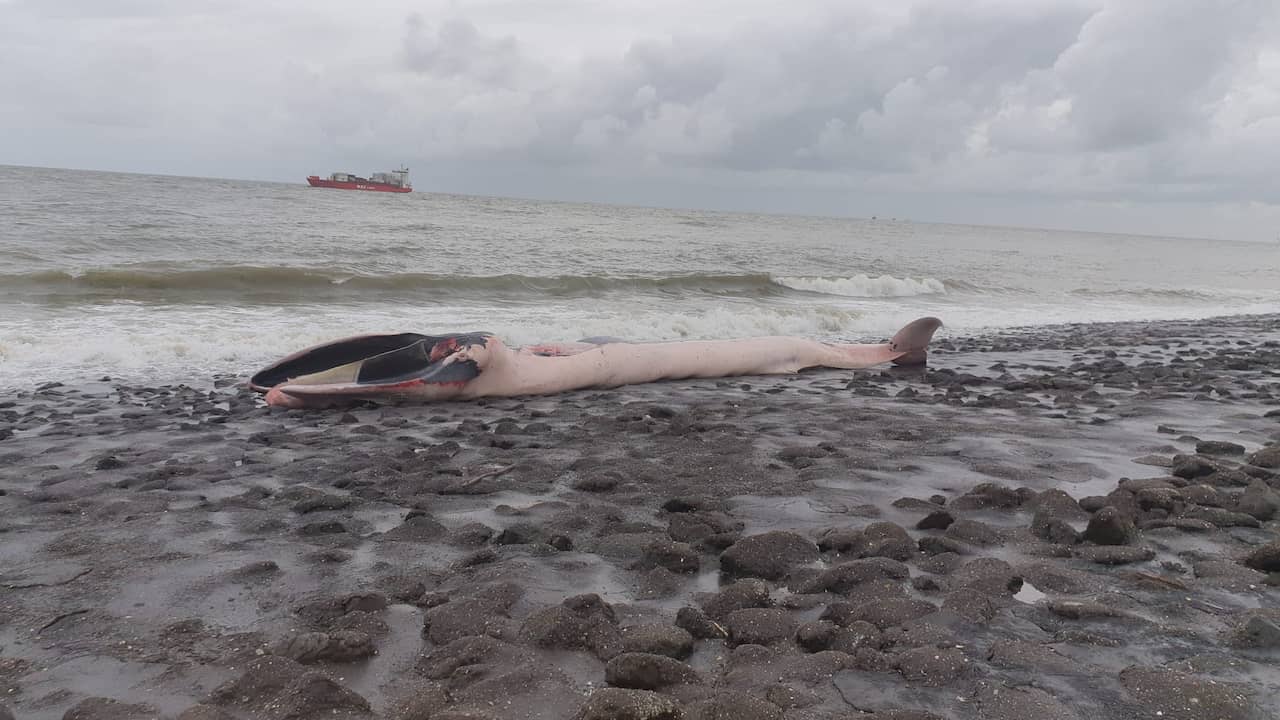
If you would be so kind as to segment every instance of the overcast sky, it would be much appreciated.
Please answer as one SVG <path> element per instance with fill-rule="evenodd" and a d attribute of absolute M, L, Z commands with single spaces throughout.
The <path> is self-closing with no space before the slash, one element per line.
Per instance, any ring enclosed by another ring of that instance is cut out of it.
<path fill-rule="evenodd" d="M 1276 0 L 790 0 L 16 0 L 0 0 L 0 163 L 290 181 L 343 169 L 363 174 L 407 163 L 417 189 L 650 205 L 903 218 L 1276 241 L 1280 234 L 1280 9 Z"/>

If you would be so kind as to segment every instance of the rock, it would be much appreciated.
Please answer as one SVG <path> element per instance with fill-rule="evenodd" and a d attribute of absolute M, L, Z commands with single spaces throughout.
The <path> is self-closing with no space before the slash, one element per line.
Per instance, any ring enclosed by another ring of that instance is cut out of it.
<path fill-rule="evenodd" d="M 897 656 L 895 666 L 906 680 L 927 686 L 936 687 L 949 684 L 969 670 L 969 663 L 961 650 L 955 648 L 939 649 L 928 646 L 905 651 Z"/>
<path fill-rule="evenodd" d="M 1274 541 L 1268 544 L 1257 547 L 1244 558 L 1243 564 L 1250 568 L 1267 573 L 1280 572 L 1280 541 Z"/>
<path fill-rule="evenodd" d="M 676 620 L 676 626 L 689 632 L 694 638 L 703 639 L 722 639 L 727 637 L 727 630 L 707 617 L 700 609 L 686 606 L 681 608 L 677 613 Z"/>
<path fill-rule="evenodd" d="M 1083 534 L 1083 539 L 1098 545 L 1125 545 L 1130 544 L 1136 540 L 1137 533 L 1133 523 L 1129 518 L 1125 517 L 1114 507 L 1108 506 L 1097 511 L 1090 520 L 1086 529 Z"/>
<path fill-rule="evenodd" d="M 683 720 L 685 716 L 678 703 L 670 698 L 651 691 L 613 688 L 602 688 L 594 691 L 573 717 L 577 720 Z"/>
<path fill-rule="evenodd" d="M 1272 445 L 1259 450 L 1249 456 L 1248 460 L 1249 464 L 1259 467 L 1271 469 L 1280 469 L 1280 445 Z"/>
<path fill-rule="evenodd" d="M 574 481 L 572 485 L 574 489 L 586 492 L 599 493 L 612 491 L 620 484 L 620 478 L 612 474 L 605 474 L 603 475 L 592 475 L 581 477 Z"/>
<path fill-rule="evenodd" d="M 621 653 L 607 662 L 605 670 L 605 681 L 615 687 L 645 690 L 655 690 L 669 685 L 690 684 L 701 684 L 701 679 L 691 667 L 684 663 L 666 656 L 644 653 Z"/>
<path fill-rule="evenodd" d="M 949 526 L 945 533 L 947 538 L 979 546 L 992 546 L 999 545 L 1004 542 L 1001 532 L 991 525 L 979 521 L 968 519 L 960 519 Z"/>
<path fill-rule="evenodd" d="M 942 606 L 945 611 L 951 612 L 973 623 L 985 623 L 994 618 L 998 609 L 990 595 L 973 588 L 962 588 L 946 594 Z"/>
<path fill-rule="evenodd" d="M 827 592 L 843 594 L 861 583 L 879 579 L 905 579 L 910 575 L 907 566 L 898 561 L 883 557 L 874 557 L 855 560 L 838 565 L 822 572 L 811 579 L 800 584 L 798 592 L 805 594 Z"/>
<path fill-rule="evenodd" d="M 1198 442 L 1195 447 L 1196 453 L 1206 455 L 1244 455 L 1246 448 L 1236 442 L 1208 440 Z"/>
<path fill-rule="evenodd" d="M 319 673 L 308 673 L 286 689 L 282 696 L 273 706 L 273 715 L 281 720 L 303 720 L 336 714 L 341 711 L 370 712 L 370 705 L 362 696 Z"/>
<path fill-rule="evenodd" d="M 999 483 L 983 483 L 976 486 L 950 503 L 949 507 L 961 510 L 996 509 L 1011 509 L 1019 507 L 1027 496 Z"/>
<path fill-rule="evenodd" d="M 916 523 L 916 528 L 922 530 L 937 529 L 944 530 L 952 524 L 955 520 L 951 513 L 945 510 L 935 510 Z"/>
<path fill-rule="evenodd" d="M 652 624 L 626 627 L 621 630 L 623 652 L 662 655 L 678 659 L 686 659 L 692 652 L 694 638 L 690 632 L 682 628 L 668 625 Z"/>
<path fill-rule="evenodd" d="M 769 645 L 790 639 L 796 631 L 796 622 L 786 610 L 773 608 L 748 608 L 734 611 L 727 616 L 724 624 L 729 634 L 728 641 L 730 645 L 752 644 L 757 645 Z"/>
<path fill-rule="evenodd" d="M 271 653 L 290 658 L 304 664 L 320 661 L 347 662 L 369 657 L 375 654 L 375 648 L 372 640 L 366 633 L 348 630 L 340 630 L 332 632 L 310 632 L 293 634 L 284 638 L 273 647 Z"/>
<path fill-rule="evenodd" d="M 1134 495 L 1140 509 L 1147 511 L 1158 508 L 1170 512 L 1179 512 L 1185 504 L 1184 496 L 1176 488 L 1152 487 L 1139 489 Z"/>
<path fill-rule="evenodd" d="M 756 577 L 773 580 L 784 578 L 793 567 L 811 563 L 818 559 L 818 549 L 814 543 L 794 533 L 782 531 L 772 531 L 761 534 L 745 537 L 735 543 L 720 555 L 721 569 L 729 575 L 741 577 Z"/>
<path fill-rule="evenodd" d="M 783 711 L 770 702 L 741 693 L 720 694 L 712 698 L 694 703 L 688 709 L 686 715 L 687 720 L 783 720 Z"/>
<path fill-rule="evenodd" d="M 219 708 L 210 705 L 200 704 L 187 709 L 177 715 L 176 720 L 237 720 L 234 716 Z M 2 713 L 0 713 L 0 720 L 5 720 Z"/>
<path fill-rule="evenodd" d="M 1098 564 L 1107 565 L 1118 565 L 1149 561 L 1155 558 L 1155 553 L 1151 548 L 1128 546 L 1093 546 L 1089 547 L 1080 547 L 1075 550 L 1076 557 Z"/>
<path fill-rule="evenodd" d="M 858 557 L 884 557 L 899 561 L 906 561 L 915 555 L 916 546 L 905 529 L 895 523 L 887 522 L 874 522 L 862 529 L 862 540 L 855 549 Z"/>
<path fill-rule="evenodd" d="M 795 639 L 798 645 L 806 651 L 812 653 L 830 649 L 840 628 L 837 624 L 825 621 L 820 621 L 802 624 L 797 630 Z"/>
<path fill-rule="evenodd" d="M 321 674 L 306 671 L 305 667 L 287 658 L 269 655 L 250 661 L 242 675 L 221 685 L 210 694 L 210 702 L 220 705 L 235 705 L 270 711 L 271 716 L 280 720 L 305 720 L 315 717 L 327 716 L 345 710 L 366 713 L 370 711 L 370 706 L 364 698 Z"/>
<path fill-rule="evenodd" d="M 1177 477 L 1190 480 L 1211 475 L 1219 469 L 1215 464 L 1201 457 L 1184 455 L 1174 455 L 1170 473 Z"/>
<path fill-rule="evenodd" d="M 771 604 L 769 586 L 760 580 L 746 579 L 731 584 L 702 601 L 702 608 L 711 619 L 722 619 L 734 610 L 757 607 L 766 607 Z"/>
<path fill-rule="evenodd" d="M 1037 687 L 1018 687 L 984 682 L 980 684 L 977 698 L 979 713 L 978 717 L 984 720 L 1021 720 L 1025 719 L 1044 720 L 1081 720 L 1080 716 L 1051 694 Z"/>
<path fill-rule="evenodd" d="M 996 596 L 1007 596 L 1021 589 L 1022 580 L 1007 562 L 994 558 L 979 558 L 969 561 L 952 572 L 947 584 L 954 588 L 976 588 L 989 595 Z"/>
<path fill-rule="evenodd" d="M 1274 491 L 1262 479 L 1253 479 L 1238 499 L 1236 507 L 1237 511 L 1251 516 L 1260 521 L 1266 521 L 1272 519 L 1280 508 L 1280 495 Z"/>
<path fill-rule="evenodd" d="M 424 615 L 424 627 L 428 638 L 437 645 L 446 645 L 460 638 L 475 635 L 487 635 L 498 637 L 505 636 L 511 625 L 506 613 L 510 603 L 502 599 L 490 598 L 467 598 L 455 598 L 444 604 L 430 608 Z"/>
<path fill-rule="evenodd" d="M 568 598 L 560 605 L 531 614 L 525 621 L 520 631 L 520 636 L 523 641 L 538 647 L 558 649 L 583 649 L 591 651 L 599 658 L 606 661 L 622 651 L 622 635 L 616 624 L 616 617 L 612 607 L 595 594 L 586 594 Z"/>
<path fill-rule="evenodd" d="M 1049 517 L 1037 510 L 1033 517 L 1031 528 L 1032 533 L 1036 536 L 1051 543 L 1065 545 L 1076 545 L 1082 540 L 1081 535 L 1068 521 L 1055 517 Z"/>
<path fill-rule="evenodd" d="M 666 540 L 655 540 L 646 547 L 643 558 L 644 562 L 664 568 L 672 572 L 683 573 L 694 573 L 700 569 L 700 558 L 697 552 L 688 544 Z"/>
<path fill-rule="evenodd" d="M 293 512 L 300 514 L 307 514 L 312 512 L 341 510 L 353 504 L 354 499 L 348 496 L 319 492 L 308 495 L 295 503 L 292 507 Z"/>
<path fill-rule="evenodd" d="M 1061 617 L 1074 620 L 1109 617 L 1116 617 L 1120 615 L 1119 611 L 1107 605 L 1100 603 L 1088 601 L 1060 600 L 1051 600 L 1046 605 L 1049 611 Z"/>
<path fill-rule="evenodd" d="M 1229 632 L 1228 641 L 1233 647 L 1255 649 L 1280 649 L 1280 616 L 1267 617 L 1256 612 L 1247 613 L 1248 617 Z"/>
<path fill-rule="evenodd" d="M 1049 518 L 1057 518 L 1067 521 L 1080 521 L 1088 519 L 1089 513 L 1082 509 L 1077 501 L 1064 491 L 1057 489 L 1051 489 L 1042 492 L 1030 501 L 1030 505 L 1036 513 L 1042 513 Z"/>
<path fill-rule="evenodd" d="M 129 704 L 113 699 L 101 697 L 91 697 L 81 701 L 66 711 L 62 716 L 63 720 L 152 720 L 158 717 L 158 711 L 152 706 L 141 704 Z"/>
<path fill-rule="evenodd" d="M 819 620 L 829 620 L 841 626 L 851 626 L 854 622 L 861 621 L 867 622 L 880 629 L 889 628 L 937 611 L 937 606 L 925 600 L 902 596 L 898 597 L 883 597 L 855 603 L 840 602 L 829 605 L 820 616 Z"/>
<path fill-rule="evenodd" d="M 1250 698 L 1251 692 L 1247 686 L 1206 680 L 1187 674 L 1161 668 L 1144 668 L 1132 666 L 1120 672 L 1119 679 L 1124 688 L 1153 714 L 1165 720 L 1248 720 L 1259 717 L 1256 707 Z"/>
<path fill-rule="evenodd" d="M 1231 527 L 1260 527 L 1260 522 L 1256 517 L 1242 512 L 1236 512 L 1220 508 L 1213 508 L 1192 506 L 1183 510 L 1183 517 L 1193 519 L 1205 520 L 1218 527 L 1224 528 Z"/>

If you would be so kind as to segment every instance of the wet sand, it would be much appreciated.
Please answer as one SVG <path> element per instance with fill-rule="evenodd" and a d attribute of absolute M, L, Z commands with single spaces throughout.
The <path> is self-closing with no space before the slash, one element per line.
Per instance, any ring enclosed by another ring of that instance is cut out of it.
<path fill-rule="evenodd" d="M 794 377 L 675 382 L 550 397 L 417 406 L 365 406 L 322 412 L 271 410 L 228 378 L 201 387 L 53 386 L 10 394 L 0 406 L 0 703 L 20 719 L 394 718 L 398 719 L 639 718 L 832 720 L 836 718 L 1238 719 L 1276 717 L 1280 663 L 1280 317 L 1247 317 L 1198 322 L 1055 327 L 938 343 L 927 369 L 806 372 Z"/>

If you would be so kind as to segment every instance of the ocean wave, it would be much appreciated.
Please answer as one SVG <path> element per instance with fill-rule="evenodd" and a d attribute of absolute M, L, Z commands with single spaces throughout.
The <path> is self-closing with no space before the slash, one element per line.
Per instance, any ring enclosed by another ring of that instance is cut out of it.
<path fill-rule="evenodd" d="M 168 299 L 224 293 L 297 297 L 307 301 L 335 297 L 385 296 L 390 294 L 473 293 L 536 296 L 588 296 L 611 293 L 704 294 L 767 297 L 799 292 L 848 297 L 885 298 L 947 293 L 947 284 L 932 278 L 918 279 L 860 275 L 844 277 L 776 276 L 765 273 L 668 275 L 664 276 L 591 275 L 534 276 L 514 274 L 478 276 L 420 273 L 376 275 L 299 267 L 225 266 L 193 269 L 111 268 L 80 272 L 48 271 L 0 276 L 0 293 L 17 291 L 27 297 L 40 295 L 124 299 Z"/>
<path fill-rule="evenodd" d="M 865 297 L 869 298 L 892 297 L 905 297 L 922 295 L 945 294 L 948 289 L 943 282 L 933 278 L 914 279 L 910 278 L 899 278 L 888 275 L 873 277 L 865 275 L 857 275 L 850 277 L 777 277 L 773 279 L 775 283 L 796 290 L 849 297 Z"/>

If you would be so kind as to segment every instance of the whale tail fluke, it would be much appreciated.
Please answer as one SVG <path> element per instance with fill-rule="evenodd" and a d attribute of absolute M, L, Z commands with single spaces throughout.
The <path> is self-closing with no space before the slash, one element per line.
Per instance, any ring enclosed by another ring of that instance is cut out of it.
<path fill-rule="evenodd" d="M 937 329 L 942 326 L 941 320 L 935 317 L 923 317 L 909 323 L 897 332 L 889 342 L 890 351 L 903 353 L 891 361 L 896 365 L 924 365 L 927 361 L 927 347 Z"/>

